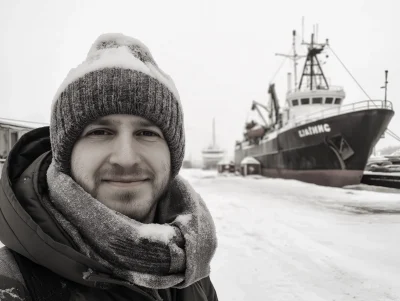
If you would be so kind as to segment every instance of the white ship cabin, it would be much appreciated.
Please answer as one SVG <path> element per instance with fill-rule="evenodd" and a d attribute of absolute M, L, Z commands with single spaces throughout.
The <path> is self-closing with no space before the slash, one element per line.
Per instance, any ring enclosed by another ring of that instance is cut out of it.
<path fill-rule="evenodd" d="M 331 86 L 328 82 L 322 69 L 322 66 L 317 56 L 321 54 L 328 42 L 324 43 L 315 43 L 313 33 L 311 36 L 311 43 L 301 43 L 307 46 L 307 54 L 303 69 L 299 83 L 297 81 L 296 61 L 297 57 L 296 51 L 294 46 L 293 47 L 293 55 L 284 55 L 294 60 L 294 90 L 291 84 L 292 80 L 291 73 L 288 74 L 288 91 L 286 97 L 286 106 L 281 112 L 281 126 L 293 126 L 314 120 L 327 117 L 327 113 L 329 116 L 340 114 L 340 109 L 345 97 L 345 93 L 342 87 L 336 86 Z M 293 32 L 293 45 L 295 44 L 295 32 Z"/>
<path fill-rule="evenodd" d="M 283 126 L 291 121 L 298 122 L 307 120 L 307 116 L 313 116 L 320 111 L 330 109 L 329 112 L 332 114 L 336 107 L 338 113 L 345 97 L 345 93 L 342 87 L 336 87 L 332 86 L 328 89 L 302 90 L 290 91 L 288 92 L 286 102 L 287 106 L 282 118 L 283 118 Z"/>

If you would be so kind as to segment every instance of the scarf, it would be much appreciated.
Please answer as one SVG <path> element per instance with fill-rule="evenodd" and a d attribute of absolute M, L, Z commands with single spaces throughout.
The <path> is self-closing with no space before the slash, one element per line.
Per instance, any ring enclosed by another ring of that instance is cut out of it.
<path fill-rule="evenodd" d="M 141 223 L 107 207 L 93 197 L 88 193 L 68 175 L 59 171 L 52 161 L 47 172 L 47 179 L 49 190 L 49 200 L 44 201 L 44 205 L 76 244 L 79 252 L 101 264 L 113 272 L 113 276 L 133 284 L 150 289 L 163 289 L 171 287 L 184 288 L 209 275 L 210 271 L 210 263 L 216 249 L 217 243 L 214 222 L 203 200 L 184 179 L 178 176 L 172 181 L 167 197 L 159 201 L 156 216 L 157 223 L 147 224 Z"/>

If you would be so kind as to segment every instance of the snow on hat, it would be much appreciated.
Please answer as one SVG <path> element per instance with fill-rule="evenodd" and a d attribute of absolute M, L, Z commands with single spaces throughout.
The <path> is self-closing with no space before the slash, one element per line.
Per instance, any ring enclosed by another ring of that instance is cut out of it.
<path fill-rule="evenodd" d="M 142 117 L 152 122 L 160 128 L 170 149 L 171 159 L 171 174 L 174 178 L 178 173 L 181 167 L 184 155 L 185 140 L 183 122 L 183 114 L 179 95 L 172 79 L 158 67 L 149 50 L 144 44 L 133 38 L 119 34 L 103 34 L 95 41 L 90 50 L 85 61 L 70 71 L 58 90 L 53 100 L 51 112 L 50 135 L 54 164 L 60 171 L 69 174 L 71 166 L 70 160 L 73 147 L 85 127 L 90 123 L 104 116 L 114 114 L 129 114 Z"/>

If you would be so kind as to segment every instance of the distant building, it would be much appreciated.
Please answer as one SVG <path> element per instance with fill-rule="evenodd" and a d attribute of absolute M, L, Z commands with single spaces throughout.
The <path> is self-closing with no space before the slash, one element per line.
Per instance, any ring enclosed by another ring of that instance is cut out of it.
<path fill-rule="evenodd" d="M 42 124 L 38 123 L 23 121 L 14 120 L 10 119 L 0 118 L 0 158 L 4 161 L 7 157 L 10 151 L 17 141 L 26 133 L 36 128 L 41 126 L 45 126 L 47 124 Z"/>
<path fill-rule="evenodd" d="M 218 162 L 217 167 L 219 173 L 234 173 L 235 171 L 235 166 L 233 161 L 225 158 Z"/>

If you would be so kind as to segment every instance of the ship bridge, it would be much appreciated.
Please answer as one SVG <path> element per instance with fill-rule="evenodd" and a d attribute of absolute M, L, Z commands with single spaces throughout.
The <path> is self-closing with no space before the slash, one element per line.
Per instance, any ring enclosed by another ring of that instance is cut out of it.
<path fill-rule="evenodd" d="M 322 110 L 329 109 L 337 107 L 338 109 L 342 104 L 345 97 L 345 93 L 342 87 L 338 86 L 330 86 L 329 89 L 321 89 L 307 90 L 294 90 L 288 91 L 286 99 L 287 107 L 286 106 L 288 113 L 283 115 L 284 119 L 294 119 L 317 112 Z M 285 123 L 285 120 L 282 121 Z"/>

